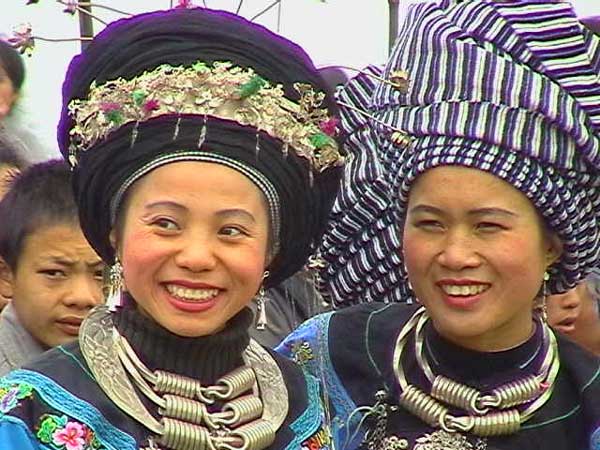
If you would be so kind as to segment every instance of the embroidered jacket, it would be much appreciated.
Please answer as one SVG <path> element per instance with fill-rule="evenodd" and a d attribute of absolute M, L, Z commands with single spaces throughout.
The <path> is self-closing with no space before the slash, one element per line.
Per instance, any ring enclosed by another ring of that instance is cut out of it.
<path fill-rule="evenodd" d="M 359 449 L 367 431 L 374 430 L 377 424 L 377 416 L 371 407 L 376 404 L 377 392 L 385 392 L 389 407 L 385 427 L 387 448 L 427 450 L 440 447 L 418 444 L 416 440 L 436 431 L 398 405 L 399 386 L 396 381 L 392 362 L 394 347 L 398 333 L 417 308 L 411 305 L 370 303 L 318 316 L 310 320 L 284 340 L 276 350 L 289 356 L 320 378 L 332 409 L 332 432 L 336 450 Z M 514 435 L 487 438 L 487 450 L 600 450 L 600 360 L 563 337 L 557 336 L 561 364 L 552 396 Z M 536 333 L 523 347 L 475 359 L 471 352 L 443 342 L 438 335 L 431 339 L 432 352 L 443 353 L 438 371 L 456 377 L 458 373 L 469 380 L 453 378 L 479 389 L 499 385 L 503 376 L 509 374 L 509 378 L 523 376 L 541 355 L 531 351 L 539 347 L 540 333 Z M 412 349 L 403 361 L 408 377 L 418 378 L 419 370 Z M 474 436 L 467 436 L 471 444 L 473 449 L 477 440 Z"/>
<path fill-rule="evenodd" d="M 148 438 L 149 432 L 143 425 L 132 419 L 114 405 L 97 384 L 80 352 L 78 344 L 74 343 L 53 349 L 23 369 L 15 371 L 0 379 L 0 450 L 138 450 Z M 306 374 L 290 361 L 276 354 L 272 353 L 283 375 L 289 393 L 289 412 L 286 420 L 277 432 L 275 441 L 268 450 L 329 449 L 329 431 L 325 424 L 318 384 L 315 378 Z"/>

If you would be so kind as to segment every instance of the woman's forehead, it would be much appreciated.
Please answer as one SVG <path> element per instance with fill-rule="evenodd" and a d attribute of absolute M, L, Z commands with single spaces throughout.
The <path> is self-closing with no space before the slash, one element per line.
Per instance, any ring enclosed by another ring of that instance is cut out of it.
<path fill-rule="evenodd" d="M 495 175 L 473 168 L 461 166 L 441 166 L 429 170 L 419 176 L 415 181 L 410 191 L 409 202 L 411 206 L 418 202 L 448 203 L 483 208 L 506 207 L 523 207 L 527 206 L 534 210 L 533 205 L 524 194 L 510 184 Z"/>

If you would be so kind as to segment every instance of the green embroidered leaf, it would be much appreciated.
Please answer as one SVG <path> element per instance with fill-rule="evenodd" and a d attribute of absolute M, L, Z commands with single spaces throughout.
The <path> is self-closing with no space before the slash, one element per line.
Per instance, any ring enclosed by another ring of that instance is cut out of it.
<path fill-rule="evenodd" d="M 121 111 L 119 110 L 112 110 L 105 112 L 105 113 L 107 120 L 117 126 L 121 125 L 123 121 L 123 115 Z"/>
<path fill-rule="evenodd" d="M 332 140 L 332 138 L 328 136 L 324 133 L 316 133 L 310 137 L 310 141 L 315 148 L 318 149 L 322 148 L 330 144 Z"/>
<path fill-rule="evenodd" d="M 241 99 L 244 99 L 253 95 L 256 93 L 267 83 L 266 80 L 258 75 L 255 75 L 246 83 L 240 86 L 239 94 Z"/>
<path fill-rule="evenodd" d="M 147 95 L 145 91 L 141 90 L 137 90 L 132 93 L 132 98 L 137 106 L 139 107 L 143 105 L 147 97 Z"/>
<path fill-rule="evenodd" d="M 36 435 L 39 440 L 43 443 L 49 444 L 52 440 L 52 436 L 58 427 L 58 425 L 55 419 L 55 416 L 49 415 L 42 416 L 43 419 L 38 428 Z"/>
<path fill-rule="evenodd" d="M 193 69 L 197 72 L 203 72 L 208 69 L 208 67 L 205 62 L 197 61 L 192 66 Z"/>
<path fill-rule="evenodd" d="M 32 395 L 33 391 L 33 387 L 29 384 L 25 383 L 20 383 L 19 386 L 19 390 L 18 397 L 19 399 L 23 399 L 28 397 Z"/>

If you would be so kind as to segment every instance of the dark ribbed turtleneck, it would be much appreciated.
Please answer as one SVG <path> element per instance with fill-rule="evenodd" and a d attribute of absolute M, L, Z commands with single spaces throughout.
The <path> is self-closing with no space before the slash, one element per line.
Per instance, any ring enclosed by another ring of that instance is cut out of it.
<path fill-rule="evenodd" d="M 147 367 L 152 370 L 158 369 L 183 375 L 200 380 L 204 384 L 213 383 L 221 376 L 242 365 L 242 353 L 249 343 L 248 329 L 252 321 L 252 313 L 247 307 L 230 320 L 225 328 L 216 334 L 194 338 L 178 336 L 165 329 L 152 319 L 140 313 L 133 303 L 119 309 L 113 316 L 114 323 L 119 332 L 126 338 L 138 356 Z"/>
<path fill-rule="evenodd" d="M 541 348 L 543 340 L 543 327 L 537 322 L 535 330 L 527 341 L 513 348 L 495 352 L 479 352 L 461 347 L 447 340 L 437 332 L 431 322 L 426 325 L 425 338 L 425 346 L 427 357 L 434 371 L 471 386 L 483 388 L 503 383 L 509 380 L 526 376 L 539 368 L 545 349 Z"/>

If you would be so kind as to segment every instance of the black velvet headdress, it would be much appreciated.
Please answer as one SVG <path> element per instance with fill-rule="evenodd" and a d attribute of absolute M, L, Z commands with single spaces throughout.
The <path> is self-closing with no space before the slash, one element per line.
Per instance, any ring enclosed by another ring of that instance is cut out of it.
<path fill-rule="evenodd" d="M 335 163 L 316 171 L 307 157 L 298 154 L 293 147 L 283 152 L 283 142 L 265 131 L 224 118 L 201 114 L 173 113 L 138 121 L 125 121 L 78 153 L 74 174 L 74 186 L 84 234 L 102 258 L 109 263 L 114 260 L 114 252 L 108 239 L 112 227 L 111 206 L 115 197 L 136 171 L 166 155 L 181 152 L 191 155 L 177 160 L 197 160 L 196 155 L 214 154 L 239 162 L 264 176 L 276 190 L 280 208 L 279 247 L 265 286 L 275 285 L 291 275 L 303 266 L 322 232 L 339 182 L 340 168 Z M 118 21 L 110 25 L 94 39 L 87 49 L 72 61 L 63 88 L 63 109 L 58 131 L 60 149 L 66 159 L 73 158 L 75 123 L 69 106 L 76 99 L 86 99 L 93 87 L 112 80 L 135 78 L 162 65 L 190 66 L 199 61 L 210 66 L 214 62 L 227 61 L 238 67 L 249 68 L 272 85 L 281 84 L 286 98 L 296 102 L 301 99 L 294 83 L 308 83 L 316 91 L 327 91 L 327 87 L 308 57 L 299 47 L 262 27 L 229 13 L 196 8 L 149 13 Z M 336 113 L 335 105 L 327 94 L 322 104 L 333 117 Z"/>

